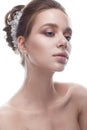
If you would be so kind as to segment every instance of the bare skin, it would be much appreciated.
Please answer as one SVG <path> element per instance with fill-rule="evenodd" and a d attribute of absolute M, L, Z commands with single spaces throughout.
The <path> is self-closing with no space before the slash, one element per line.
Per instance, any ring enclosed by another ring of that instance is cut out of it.
<path fill-rule="evenodd" d="M 0 119 L 0 130 L 86 130 L 87 126 L 82 129 L 81 128 L 80 123 L 81 117 L 80 119 L 81 114 L 80 113 L 85 109 L 81 108 L 81 104 L 83 104 L 83 102 L 81 102 L 81 100 L 87 102 L 86 100 L 87 96 L 87 91 L 86 89 L 79 86 L 79 85 L 63 83 L 59 84 L 56 83 L 55 85 L 55 89 L 57 94 L 53 99 L 51 99 L 50 103 L 43 104 L 43 105 L 41 104 L 33 103 L 29 105 L 28 101 L 27 103 L 26 101 L 26 97 L 27 96 L 23 97 L 25 95 L 21 95 L 20 92 L 14 97 L 10 103 L 1 108 L 0 113 L 1 118 Z M 86 120 L 87 122 L 87 117 L 85 114 L 84 120 Z M 87 103 L 83 105 L 85 106 L 83 107 L 87 108 Z M 87 113 L 87 112 L 85 113 L 86 115 Z M 57 86 L 59 85 L 60 87 Z M 47 100 L 49 100 L 48 98 Z"/>
<path fill-rule="evenodd" d="M 18 93 L 4 106 L 1 108 L 0 113 L 0 130 L 87 130 L 87 90 L 83 87 L 79 85 L 75 84 L 67 83 L 54 83 L 52 79 L 53 75 L 55 71 L 62 71 L 67 63 L 71 48 L 70 42 L 68 38 L 72 37 L 71 36 L 71 28 L 69 23 L 68 18 L 64 13 L 57 9 L 50 9 L 42 12 L 37 16 L 30 35 L 28 39 L 26 40 L 21 35 L 18 39 L 18 44 L 20 51 L 24 54 L 26 62 L 25 69 L 26 67 L 26 76 L 25 81 L 22 87 Z M 65 55 L 61 55 L 57 56 L 55 55 L 61 53 Z"/>

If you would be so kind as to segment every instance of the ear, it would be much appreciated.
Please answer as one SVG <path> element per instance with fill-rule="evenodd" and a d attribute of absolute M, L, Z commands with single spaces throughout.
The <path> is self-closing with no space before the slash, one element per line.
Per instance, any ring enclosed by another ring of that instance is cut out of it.
<path fill-rule="evenodd" d="M 27 54 L 26 43 L 25 42 L 25 38 L 23 36 L 19 36 L 17 39 L 18 47 L 19 51 L 24 55 L 25 54 Z"/>

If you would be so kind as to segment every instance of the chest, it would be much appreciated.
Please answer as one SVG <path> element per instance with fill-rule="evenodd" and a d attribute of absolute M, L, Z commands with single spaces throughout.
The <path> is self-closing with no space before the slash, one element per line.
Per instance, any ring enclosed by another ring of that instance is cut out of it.
<path fill-rule="evenodd" d="M 10 129 L 15 130 L 80 130 L 79 128 L 78 119 L 78 115 L 76 106 L 71 100 L 71 98 L 67 98 L 64 100 L 60 100 L 60 102 L 58 101 L 59 102 L 55 102 L 51 105 L 53 106 L 48 108 L 48 109 L 41 111 L 36 111 L 36 109 L 31 109 L 30 112 L 26 112 L 26 110 L 23 114 L 23 112 L 20 113 L 20 117 L 19 120 L 11 121 L 10 120 L 8 129 L 7 128 L 6 126 L 5 129 L 3 129 L 1 130 L 12 130 Z M 18 120 L 18 117 L 17 118 Z"/>
<path fill-rule="evenodd" d="M 77 117 L 75 110 L 71 109 L 73 108 L 67 107 L 65 108 L 49 110 L 49 112 L 45 112 L 38 114 L 33 114 L 28 117 L 30 118 L 25 118 L 24 120 L 24 124 L 26 128 L 25 130 L 79 130 L 79 127 Z"/>

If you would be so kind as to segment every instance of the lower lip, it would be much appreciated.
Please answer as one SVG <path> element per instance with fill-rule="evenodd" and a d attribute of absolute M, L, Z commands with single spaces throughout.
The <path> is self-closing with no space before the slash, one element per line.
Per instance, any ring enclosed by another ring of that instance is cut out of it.
<path fill-rule="evenodd" d="M 57 58 L 58 62 L 63 63 L 63 64 L 67 63 L 67 58 L 63 56 L 54 56 Z"/>

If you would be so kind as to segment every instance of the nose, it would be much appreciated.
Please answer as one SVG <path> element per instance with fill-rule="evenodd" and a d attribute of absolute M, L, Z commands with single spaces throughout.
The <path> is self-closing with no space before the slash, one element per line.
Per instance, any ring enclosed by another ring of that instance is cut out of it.
<path fill-rule="evenodd" d="M 68 42 L 67 39 L 64 37 L 65 36 L 61 34 L 58 38 L 57 45 L 55 45 L 59 48 L 68 48 Z"/>

